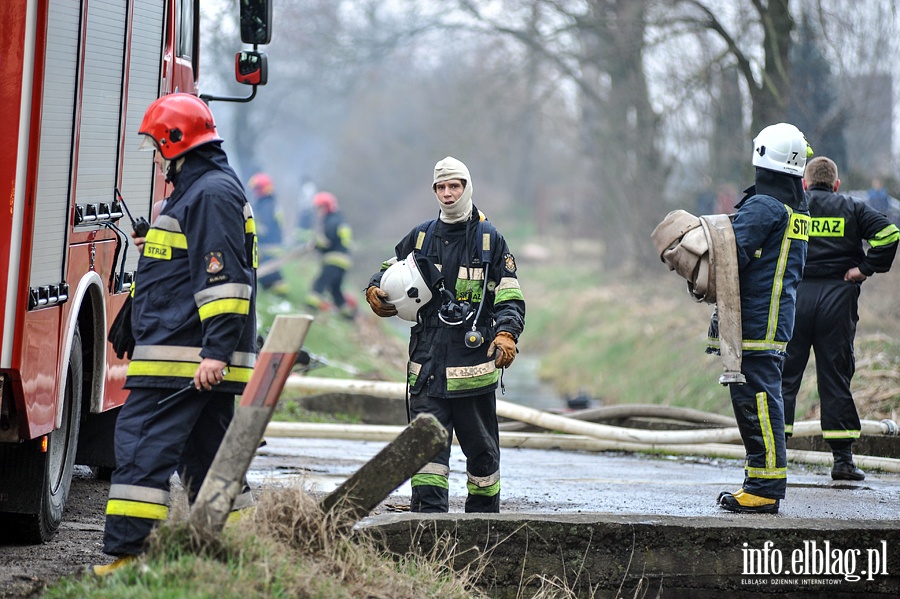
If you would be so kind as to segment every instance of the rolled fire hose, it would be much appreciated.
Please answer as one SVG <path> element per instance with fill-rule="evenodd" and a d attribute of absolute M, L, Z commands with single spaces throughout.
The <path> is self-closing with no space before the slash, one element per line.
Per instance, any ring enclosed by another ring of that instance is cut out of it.
<path fill-rule="evenodd" d="M 550 449 L 573 451 L 612 451 L 651 452 L 675 455 L 700 455 L 734 459 L 746 459 L 746 453 L 742 445 L 706 444 L 651 445 L 599 439 L 580 435 L 565 435 L 541 433 L 500 432 L 500 445 L 507 448 Z M 399 426 L 285 422 L 270 422 L 264 434 L 268 437 L 338 439 L 388 443 L 394 440 L 405 427 Z M 875 456 L 853 455 L 854 462 L 859 468 L 880 470 L 885 472 L 900 473 L 900 460 Z M 832 453 L 787 449 L 787 458 L 794 462 L 830 466 L 833 462 Z"/>
<path fill-rule="evenodd" d="M 607 440 L 648 445 L 692 444 L 701 443 L 734 443 L 742 441 L 737 427 L 675 431 L 656 431 L 612 426 L 576 420 L 497 399 L 497 412 L 498 416 L 528 423 L 545 429 Z M 354 393 L 396 399 L 404 399 L 406 391 L 405 384 L 399 383 L 372 381 L 355 381 L 291 375 L 284 388 L 316 392 Z M 861 434 L 866 435 L 895 435 L 900 434 L 897 424 L 890 420 L 874 421 L 865 419 L 861 424 Z M 793 438 L 821 435 L 821 424 L 815 421 L 802 421 L 794 424 Z"/>
<path fill-rule="evenodd" d="M 694 423 L 705 424 L 712 427 L 724 427 L 735 426 L 735 418 L 689 408 L 651 404 L 624 404 L 579 410 L 566 413 L 565 417 L 580 420 L 594 422 L 632 418 L 655 418 L 687 423 Z M 528 423 L 514 420 L 500 423 L 500 430 L 507 431 L 520 431 L 530 427 Z"/>

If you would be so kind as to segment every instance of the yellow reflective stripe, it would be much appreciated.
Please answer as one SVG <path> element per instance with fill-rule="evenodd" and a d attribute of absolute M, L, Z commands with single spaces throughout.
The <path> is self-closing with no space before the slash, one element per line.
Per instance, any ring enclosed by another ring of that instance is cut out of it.
<path fill-rule="evenodd" d="M 199 363 L 160 361 L 148 361 L 132 360 L 129 364 L 126 376 L 149 376 L 185 378 L 193 378 Z M 236 366 L 228 366 L 224 381 L 244 383 L 248 382 L 254 369 Z"/>
<path fill-rule="evenodd" d="M 776 468 L 775 442 L 771 424 L 767 401 L 767 392 L 756 393 L 757 407 L 757 415 L 760 425 L 761 436 L 765 447 L 765 455 L 766 469 L 769 470 Z"/>
<path fill-rule="evenodd" d="M 341 252 L 328 252 L 322 257 L 323 264 L 332 265 L 337 266 L 341 268 L 348 269 L 352 266 L 352 262 L 348 254 Z"/>
<path fill-rule="evenodd" d="M 524 297 L 520 289 L 504 289 L 495 291 L 495 297 L 494 304 L 496 305 L 502 302 L 519 300 L 520 301 L 524 301 Z"/>
<path fill-rule="evenodd" d="M 494 384 L 498 381 L 500 372 L 499 370 L 494 370 L 493 372 L 468 378 L 447 378 L 447 391 L 458 391 L 476 389 Z"/>
<path fill-rule="evenodd" d="M 426 233 L 425 231 L 419 231 L 416 240 L 415 245 L 415 249 L 420 250 L 422 249 L 422 245 L 423 245 Z"/>
<path fill-rule="evenodd" d="M 256 232 L 255 221 L 252 217 L 245 221 L 245 234 L 251 234 L 255 236 Z"/>
<path fill-rule="evenodd" d="M 106 514 L 113 516 L 124 516 L 156 520 L 166 520 L 168 517 L 169 506 L 136 501 L 114 499 L 110 499 L 107 504 Z"/>
<path fill-rule="evenodd" d="M 774 278 L 770 300 L 766 337 L 767 342 L 774 340 L 777 327 L 778 318 L 780 307 L 780 298 L 782 293 L 784 281 L 783 280 L 788 261 L 791 242 L 789 235 L 790 229 L 790 221 L 788 226 L 785 230 L 782 241 Z M 793 214 L 791 208 L 785 205 L 785 208 L 789 215 L 789 221 Z"/>
<path fill-rule="evenodd" d="M 349 248 L 352 242 L 352 230 L 350 226 L 346 224 L 343 224 L 338 227 L 337 235 L 341 242 L 345 247 Z"/>
<path fill-rule="evenodd" d="M 187 239 L 183 233 L 163 230 L 155 228 L 151 228 L 146 237 L 146 243 L 163 246 L 168 246 L 173 248 L 186 250 L 188 248 Z"/>
<path fill-rule="evenodd" d="M 416 474 L 411 477 L 410 482 L 412 487 L 423 486 L 433 486 L 446 489 L 449 489 L 449 482 L 447 477 L 433 474 Z"/>
<path fill-rule="evenodd" d="M 212 317 L 224 314 L 234 314 L 245 315 L 249 314 L 250 305 L 250 301 L 246 299 L 232 298 L 222 299 L 209 302 L 199 307 L 198 309 L 200 320 L 203 321 Z"/>
<path fill-rule="evenodd" d="M 873 248 L 891 244 L 900 241 L 900 230 L 896 225 L 892 224 L 877 232 L 873 239 L 868 240 L 869 245 Z"/>
<path fill-rule="evenodd" d="M 777 479 L 787 478 L 787 468 L 758 468 L 746 467 L 747 476 L 750 478 Z"/>
<path fill-rule="evenodd" d="M 861 430 L 823 430 L 822 435 L 824 439 L 859 439 L 861 435 Z"/>
<path fill-rule="evenodd" d="M 787 424 L 786 422 L 785 427 L 785 433 L 788 434 L 792 434 L 793 432 L 793 424 Z"/>
<path fill-rule="evenodd" d="M 467 482 L 467 488 L 468 494 L 472 495 L 488 497 L 493 497 L 499 494 L 500 490 L 500 482 L 498 481 L 492 485 L 485 487 L 480 487 L 470 482 Z"/>

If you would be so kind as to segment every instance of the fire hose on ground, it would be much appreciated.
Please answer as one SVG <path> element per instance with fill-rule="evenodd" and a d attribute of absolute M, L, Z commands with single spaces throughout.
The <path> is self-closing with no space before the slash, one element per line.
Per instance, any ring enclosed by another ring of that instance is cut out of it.
<path fill-rule="evenodd" d="M 522 406 L 502 400 L 497 400 L 497 416 L 522 422 L 548 430 L 562 432 L 569 435 L 539 433 L 501 432 L 501 445 L 518 447 L 574 449 L 590 451 L 636 451 L 688 455 L 707 455 L 730 458 L 743 459 L 745 454 L 737 427 L 668 431 L 626 428 L 583 421 Z M 314 393 L 336 393 L 359 394 L 392 399 L 404 399 L 406 390 L 402 383 L 317 378 L 291 375 L 284 388 Z M 299 423 L 272 423 L 266 433 L 271 436 L 296 436 L 375 440 L 391 440 L 403 427 L 361 425 L 330 425 Z M 900 459 L 854 455 L 858 467 L 900 473 Z M 892 420 L 864 420 L 861 427 L 861 435 L 899 435 L 900 429 Z M 830 453 L 789 449 L 788 458 L 795 462 L 830 465 L 833 459 Z M 822 434 L 820 422 L 802 421 L 794 424 L 793 437 L 808 437 Z"/>

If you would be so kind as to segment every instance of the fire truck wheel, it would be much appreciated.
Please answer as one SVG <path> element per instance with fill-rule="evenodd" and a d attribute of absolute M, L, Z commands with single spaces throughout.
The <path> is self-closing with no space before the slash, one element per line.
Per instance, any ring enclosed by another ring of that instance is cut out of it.
<path fill-rule="evenodd" d="M 80 332 L 76 329 L 66 375 L 66 385 L 63 397 L 64 403 L 61 425 L 58 429 L 49 434 L 46 452 L 38 451 L 40 439 L 24 444 L 18 468 L 23 475 L 23 496 L 30 498 L 23 510 L 12 519 L 8 513 L 4 520 L 14 528 L 13 536 L 21 542 L 38 543 L 49 541 L 59 528 L 72 480 L 81 416 L 83 377 L 83 358 Z"/>

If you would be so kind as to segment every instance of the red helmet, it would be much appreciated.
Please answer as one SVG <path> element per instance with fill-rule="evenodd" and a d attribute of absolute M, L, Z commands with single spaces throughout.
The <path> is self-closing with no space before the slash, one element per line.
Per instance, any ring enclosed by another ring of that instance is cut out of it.
<path fill-rule="evenodd" d="M 336 197 L 332 194 L 328 192 L 318 192 L 313 199 L 313 205 L 317 208 L 323 207 L 327 213 L 338 211 L 338 205 Z"/>
<path fill-rule="evenodd" d="M 201 145 L 222 140 L 217 134 L 214 119 L 208 106 L 196 96 L 185 93 L 175 93 L 160 97 L 151 104 L 146 111 L 138 132 L 153 139 L 156 147 L 165 159 L 172 160 Z"/>
<path fill-rule="evenodd" d="M 270 176 L 260 171 L 251 177 L 248 183 L 253 192 L 259 197 L 263 197 L 273 195 L 274 191 L 274 185 Z"/>

